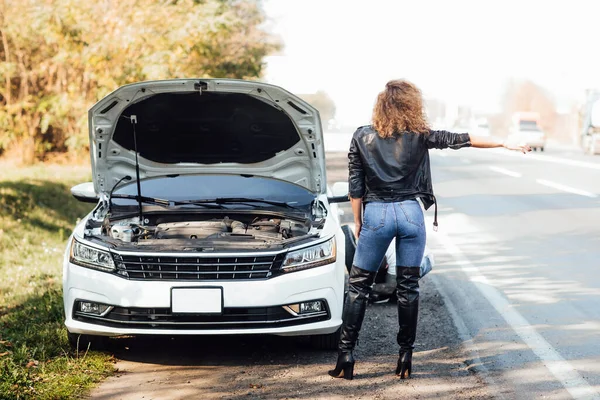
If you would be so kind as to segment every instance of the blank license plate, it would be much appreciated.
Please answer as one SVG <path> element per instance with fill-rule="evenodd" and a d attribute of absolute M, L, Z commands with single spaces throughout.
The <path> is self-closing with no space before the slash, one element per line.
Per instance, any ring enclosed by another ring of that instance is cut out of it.
<path fill-rule="evenodd" d="M 222 288 L 174 288 L 172 291 L 172 313 L 209 313 L 214 314 L 222 313 L 223 304 L 222 299 Z"/>

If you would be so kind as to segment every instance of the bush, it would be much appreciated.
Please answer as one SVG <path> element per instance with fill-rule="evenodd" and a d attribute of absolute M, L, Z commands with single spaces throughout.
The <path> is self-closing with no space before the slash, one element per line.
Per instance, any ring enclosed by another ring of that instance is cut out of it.
<path fill-rule="evenodd" d="M 80 151 L 88 146 L 87 133 L 87 111 L 91 105 L 119 86 L 137 81 L 186 77 L 204 77 L 255 78 L 261 75 L 263 57 L 279 47 L 273 39 L 259 28 L 264 18 L 256 1 L 212 0 L 126 0 L 110 2 L 98 2 L 74 0 L 4 0 L 0 5 L 0 72 L 5 79 L 0 85 L 0 151 L 17 146 L 17 153 L 24 162 L 32 162 L 49 151 Z"/>

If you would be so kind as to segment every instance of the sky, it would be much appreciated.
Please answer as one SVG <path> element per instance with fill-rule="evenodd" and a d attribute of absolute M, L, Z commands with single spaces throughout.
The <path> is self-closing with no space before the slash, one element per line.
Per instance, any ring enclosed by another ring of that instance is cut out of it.
<path fill-rule="evenodd" d="M 479 112 L 494 112 L 499 110 L 500 98 L 509 79 L 529 79 L 548 90 L 553 96 L 559 109 L 567 109 L 573 102 L 582 101 L 585 88 L 600 88 L 600 0 L 471 0 L 345 0 L 264 0 L 263 7 L 267 15 L 266 28 L 279 36 L 284 46 L 280 53 L 267 57 L 265 80 L 296 93 L 310 93 L 324 89 L 336 103 L 338 120 L 348 125 L 361 125 L 369 122 L 375 98 L 388 80 L 402 78 L 410 80 L 422 89 L 425 96 L 442 99 L 450 104 L 469 105 Z"/>

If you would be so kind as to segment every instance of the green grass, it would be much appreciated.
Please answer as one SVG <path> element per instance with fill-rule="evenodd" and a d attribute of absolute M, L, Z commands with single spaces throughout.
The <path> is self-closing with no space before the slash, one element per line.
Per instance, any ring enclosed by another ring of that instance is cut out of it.
<path fill-rule="evenodd" d="M 25 168 L 16 168 L 0 164 L 0 377 L 0 399 L 69 399 L 78 397 L 104 377 L 111 374 L 114 368 L 112 357 L 108 354 L 90 351 L 76 353 L 70 349 L 64 324 L 61 283 L 62 277 L 62 258 L 67 240 L 77 220 L 91 210 L 91 205 L 77 202 L 70 194 L 70 187 L 78 183 L 90 180 L 91 174 L 89 168 L 66 166 L 48 166 L 42 165 Z"/>

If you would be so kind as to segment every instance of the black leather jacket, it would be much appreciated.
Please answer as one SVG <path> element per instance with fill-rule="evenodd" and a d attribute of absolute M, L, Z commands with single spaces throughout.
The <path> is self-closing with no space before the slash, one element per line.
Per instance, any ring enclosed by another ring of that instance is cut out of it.
<path fill-rule="evenodd" d="M 349 195 L 353 198 L 362 198 L 365 203 L 374 201 L 381 202 L 394 202 L 417 198 L 421 198 L 425 209 L 436 203 L 432 184 L 430 162 L 428 150 L 432 148 L 441 149 L 449 148 L 456 149 L 470 146 L 470 136 L 466 133 L 453 133 L 445 131 L 431 131 L 427 134 L 419 134 L 411 132 L 396 133 L 390 138 L 381 138 L 372 126 L 364 126 L 357 129 L 353 136 L 349 152 Z M 437 209 L 434 224 L 437 227 Z"/>

